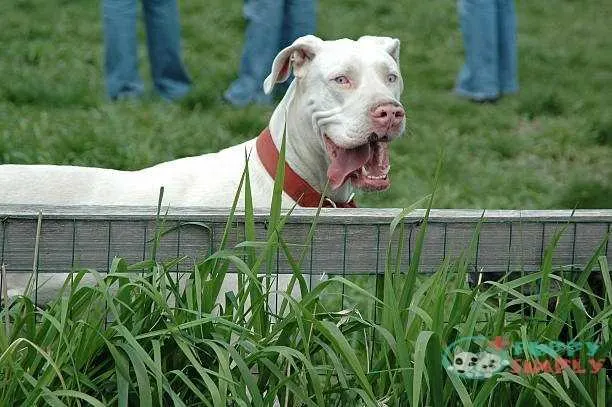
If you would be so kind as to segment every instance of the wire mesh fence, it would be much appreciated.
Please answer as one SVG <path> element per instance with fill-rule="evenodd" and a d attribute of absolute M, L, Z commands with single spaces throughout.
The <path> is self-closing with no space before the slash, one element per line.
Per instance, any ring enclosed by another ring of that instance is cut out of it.
<path fill-rule="evenodd" d="M 467 250 L 473 240 L 475 249 L 470 262 L 470 269 L 485 276 L 509 273 L 526 273 L 539 270 L 545 251 L 556 232 L 562 231 L 552 259 L 553 265 L 571 273 L 581 270 L 611 231 L 612 210 L 537 211 L 432 210 L 430 216 L 428 229 L 420 259 L 422 273 L 433 273 L 445 259 L 454 259 Z M 24 280 L 35 272 L 36 296 L 52 276 L 86 268 L 106 273 L 115 257 L 122 257 L 130 264 L 150 258 L 156 231 L 156 209 L 136 207 L 46 207 L 0 206 L 0 263 L 5 265 L 9 282 Z M 396 251 L 399 236 L 389 234 L 389 225 L 401 210 L 391 209 L 323 210 L 318 220 L 312 243 L 306 246 L 306 255 L 300 268 L 311 283 L 327 275 L 375 276 L 384 273 L 388 244 Z M 170 208 L 162 217 L 164 233 L 156 250 L 156 259 L 161 260 L 186 256 L 188 260 L 180 263 L 176 269 L 176 273 L 188 273 L 193 266 L 218 248 L 228 217 L 227 211 L 218 210 Z M 297 252 L 303 250 L 308 232 L 315 216 L 316 210 L 300 209 L 292 213 L 282 232 L 283 239 Z M 416 237 L 422 225 L 424 211 L 415 211 L 402 220 L 405 243 L 402 248 L 401 262 L 408 265 L 412 258 Z M 244 217 L 238 214 L 231 228 L 229 247 L 244 240 Z M 266 237 L 267 217 L 264 211 L 255 214 L 255 234 L 262 240 Z M 291 274 L 292 270 L 284 256 L 279 255 L 270 272 L 282 276 Z M 612 259 L 610 246 L 606 243 L 604 252 L 610 263 Z"/>

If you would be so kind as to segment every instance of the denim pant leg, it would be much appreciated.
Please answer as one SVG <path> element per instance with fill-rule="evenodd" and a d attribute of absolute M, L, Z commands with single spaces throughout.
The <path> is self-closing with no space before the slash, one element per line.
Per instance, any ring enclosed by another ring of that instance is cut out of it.
<path fill-rule="evenodd" d="M 244 106 L 251 102 L 267 104 L 271 103 L 272 99 L 270 95 L 265 95 L 263 91 L 263 82 L 271 70 L 272 62 L 280 47 L 281 31 L 285 5 L 285 0 L 244 0 L 244 16 L 248 22 L 245 35 L 245 41 L 241 59 L 238 79 L 234 81 L 224 95 L 224 99 L 237 106 Z"/>
<path fill-rule="evenodd" d="M 158 92 L 163 98 L 171 100 L 177 99 L 185 95 L 191 89 L 191 81 L 182 62 L 181 53 L 179 10 L 176 0 L 143 0 L 143 7 L 147 36 L 148 51 L 153 81 Z"/>
<path fill-rule="evenodd" d="M 123 97 L 136 96 L 142 94 L 144 87 L 138 73 L 137 20 L 138 11 L 137 0 L 103 0 L 104 41 L 105 51 L 105 74 L 107 95 L 113 100 Z"/>
<path fill-rule="evenodd" d="M 281 42 L 279 49 L 283 49 L 293 43 L 298 38 L 310 34 L 315 34 L 316 30 L 316 0 L 286 0 L 286 5 L 282 30 Z M 277 85 L 277 93 L 281 95 L 285 93 L 291 81 L 291 78 L 284 83 Z"/>
<path fill-rule="evenodd" d="M 280 49 L 284 48 L 292 43 L 296 39 L 302 36 L 310 34 L 315 34 L 316 30 L 316 0 L 286 0 L 285 3 L 286 4 L 282 29 L 282 33 Z"/>
<path fill-rule="evenodd" d="M 499 97 L 500 91 L 498 41 L 497 0 L 459 0 L 459 10 L 460 24 L 463 36 L 465 55 L 465 62 L 459 74 L 457 81 L 456 92 L 461 95 L 476 100 L 494 99 Z"/>
<path fill-rule="evenodd" d="M 502 94 L 516 93 L 519 87 L 518 81 L 516 25 L 516 18 L 514 0 L 498 0 L 499 58 L 499 68 L 500 90 Z"/>

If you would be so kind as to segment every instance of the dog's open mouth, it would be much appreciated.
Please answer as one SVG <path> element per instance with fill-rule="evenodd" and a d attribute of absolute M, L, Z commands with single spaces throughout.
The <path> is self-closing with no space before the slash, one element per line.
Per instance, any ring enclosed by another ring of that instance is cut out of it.
<path fill-rule="evenodd" d="M 326 148 L 331 161 L 327 174 L 332 188 L 336 189 L 343 185 L 349 179 L 355 187 L 366 190 L 383 190 L 388 188 L 390 184 L 388 175 L 390 167 L 389 158 L 388 142 L 384 141 L 373 141 L 352 149 L 345 149 L 338 146 L 334 143 L 326 136 L 324 136 Z"/>

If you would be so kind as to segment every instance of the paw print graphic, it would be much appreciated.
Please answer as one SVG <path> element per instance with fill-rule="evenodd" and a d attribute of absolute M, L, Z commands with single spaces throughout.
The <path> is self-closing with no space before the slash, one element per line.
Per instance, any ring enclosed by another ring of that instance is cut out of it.
<path fill-rule="evenodd" d="M 447 369 L 467 378 L 474 379 L 484 379 L 489 378 L 495 373 L 502 370 L 511 363 L 503 353 L 487 352 L 484 351 L 477 354 L 470 352 L 457 352 L 454 356 L 452 365 L 449 365 Z"/>

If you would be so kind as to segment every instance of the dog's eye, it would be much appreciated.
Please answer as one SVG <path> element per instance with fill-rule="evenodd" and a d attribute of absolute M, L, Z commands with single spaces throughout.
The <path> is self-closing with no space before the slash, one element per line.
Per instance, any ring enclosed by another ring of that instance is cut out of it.
<path fill-rule="evenodd" d="M 344 75 L 339 75 L 333 79 L 336 83 L 341 85 L 345 85 L 349 84 L 349 79 Z"/>
<path fill-rule="evenodd" d="M 393 74 L 388 74 L 387 77 L 387 81 L 391 83 L 395 83 L 397 81 L 398 77 L 397 75 Z"/>

